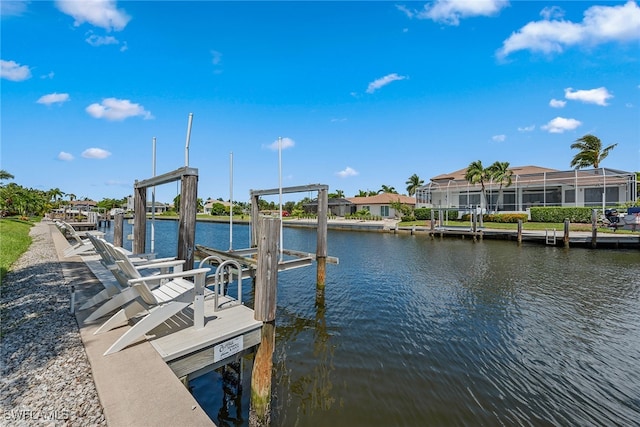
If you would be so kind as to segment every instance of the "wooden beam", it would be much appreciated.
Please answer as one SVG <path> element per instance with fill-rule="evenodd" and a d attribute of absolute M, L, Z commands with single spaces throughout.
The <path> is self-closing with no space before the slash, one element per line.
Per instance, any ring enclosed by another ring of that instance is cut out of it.
<path fill-rule="evenodd" d="M 293 193 L 314 191 L 318 191 L 323 190 L 328 191 L 328 185 L 324 184 L 312 184 L 308 185 L 287 187 L 282 187 L 282 193 Z M 276 188 L 274 189 L 250 190 L 251 197 L 256 196 L 272 195 L 279 194 L 280 188 Z"/>
<path fill-rule="evenodd" d="M 136 181 L 134 184 L 134 189 L 151 187 L 161 185 L 180 180 L 184 176 L 194 175 L 197 176 L 198 174 L 198 169 L 185 166 L 176 170 L 141 181 Z"/>

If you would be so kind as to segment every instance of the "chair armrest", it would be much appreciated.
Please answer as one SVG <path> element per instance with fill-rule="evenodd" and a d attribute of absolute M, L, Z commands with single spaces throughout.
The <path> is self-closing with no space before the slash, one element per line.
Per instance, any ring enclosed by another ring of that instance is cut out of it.
<path fill-rule="evenodd" d="M 129 279 L 128 282 L 131 285 L 138 283 L 144 282 L 155 281 L 159 281 L 165 279 L 170 279 L 186 277 L 204 275 L 212 270 L 209 268 L 199 268 L 195 269 L 181 272 L 157 275 L 148 277 Z"/>
<path fill-rule="evenodd" d="M 134 263 L 134 267 L 138 270 L 145 269 L 149 269 L 151 268 L 156 269 L 166 267 L 173 267 L 185 264 L 185 260 L 174 260 L 170 261 L 150 262 L 138 265 Z"/>

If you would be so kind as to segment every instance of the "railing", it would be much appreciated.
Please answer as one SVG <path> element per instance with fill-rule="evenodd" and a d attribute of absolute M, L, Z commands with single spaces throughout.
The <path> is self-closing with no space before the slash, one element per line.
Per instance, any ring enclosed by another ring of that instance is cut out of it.
<path fill-rule="evenodd" d="M 242 304 L 242 286 L 243 272 L 242 267 L 238 261 L 234 260 L 229 260 L 223 261 L 222 258 L 215 255 L 211 255 L 201 260 L 199 266 L 201 267 L 206 263 L 210 264 L 213 262 L 219 265 L 213 275 L 214 297 L 214 312 Z M 238 284 L 237 289 L 237 298 L 226 301 L 221 304 L 219 302 L 220 296 L 226 296 L 225 286 L 227 286 L 234 281 L 234 272 L 236 275 L 236 279 Z"/>

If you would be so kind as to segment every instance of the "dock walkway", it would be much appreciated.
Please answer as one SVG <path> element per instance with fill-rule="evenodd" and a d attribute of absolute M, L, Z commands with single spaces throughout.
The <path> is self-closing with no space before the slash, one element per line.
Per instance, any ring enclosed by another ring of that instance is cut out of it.
<path fill-rule="evenodd" d="M 147 426 L 170 425 L 215 426 L 166 361 L 167 357 L 176 354 L 171 352 L 161 355 L 157 349 L 163 345 L 149 341 L 142 341 L 108 357 L 102 355 L 122 334 L 124 329 L 120 328 L 98 335 L 92 335 L 101 324 L 83 325 L 84 319 L 92 312 L 89 310 L 75 313 L 81 336 L 91 367 L 93 377 L 107 423 L 111 426 Z M 86 262 L 79 256 L 64 258 L 64 249 L 68 247 L 69 243 L 56 227 L 51 224 L 50 229 L 66 281 L 75 288 L 75 298 L 77 307 L 87 298 L 104 289 L 101 280 L 114 280 L 108 271 L 97 268 L 95 257 L 88 257 Z M 231 316 L 232 310 L 220 311 L 226 316 Z M 193 361 L 189 361 L 186 371 L 190 371 Z M 212 363 L 206 357 L 201 363 Z M 184 360 L 184 353 L 177 359 Z M 181 352 L 187 351 L 182 345 Z M 203 346 L 202 341 L 196 344 Z M 165 339 L 172 336 L 166 334 Z M 208 323 L 215 325 L 215 321 Z M 90 264 L 97 275 L 92 271 Z"/>

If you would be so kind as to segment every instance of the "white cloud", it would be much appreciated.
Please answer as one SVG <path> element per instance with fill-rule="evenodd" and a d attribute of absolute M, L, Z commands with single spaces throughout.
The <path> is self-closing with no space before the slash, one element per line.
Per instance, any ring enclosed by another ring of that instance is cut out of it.
<path fill-rule="evenodd" d="M 19 64 L 13 61 L 0 60 L 0 78 L 4 78 L 8 80 L 15 81 L 22 81 L 31 78 L 31 72 L 28 66 Z"/>
<path fill-rule="evenodd" d="M 108 31 L 114 30 L 118 31 L 124 29 L 131 17 L 127 15 L 125 11 L 121 9 L 117 9 L 115 0 L 85 0 L 81 1 L 75 0 L 57 0 L 56 5 L 59 10 L 64 13 L 71 16 L 75 19 L 74 25 L 79 26 L 85 22 L 98 27 L 106 29 Z"/>
<path fill-rule="evenodd" d="M 571 118 L 556 117 L 540 128 L 548 131 L 550 133 L 563 133 L 566 131 L 573 130 L 583 124 L 579 121 Z"/>
<path fill-rule="evenodd" d="M 103 159 L 108 157 L 112 154 L 111 153 L 105 150 L 98 148 L 89 148 L 84 151 L 81 155 L 85 158 L 96 159 Z"/>
<path fill-rule="evenodd" d="M 295 146 L 295 141 L 290 138 L 285 137 L 281 138 L 281 149 L 285 149 L 290 148 Z M 275 141 L 267 147 L 270 149 L 276 151 L 279 149 L 279 140 L 275 140 Z"/>
<path fill-rule="evenodd" d="M 415 11 L 408 8 L 404 5 L 396 5 L 396 8 L 400 11 L 404 13 L 408 18 L 413 18 L 415 14 Z"/>
<path fill-rule="evenodd" d="M 562 108 L 566 105 L 566 101 L 554 99 L 551 99 L 548 105 L 554 108 Z"/>
<path fill-rule="evenodd" d="M 345 169 L 336 173 L 339 177 L 344 178 L 358 175 L 358 172 L 352 168 L 348 166 Z"/>
<path fill-rule="evenodd" d="M 540 14 L 545 20 L 556 19 L 560 19 L 564 17 L 565 13 L 563 9 L 557 6 L 551 6 L 549 7 L 545 7 L 540 13 Z"/>
<path fill-rule="evenodd" d="M 492 140 L 495 142 L 504 142 L 506 139 L 506 135 L 502 134 L 498 135 L 496 135 L 492 136 Z"/>
<path fill-rule="evenodd" d="M 333 118 L 330 120 L 332 123 L 341 122 L 345 122 L 348 120 L 345 118 Z"/>
<path fill-rule="evenodd" d="M 541 13 L 544 18 L 555 18 L 528 23 L 503 42 L 502 48 L 498 50 L 498 56 L 503 58 L 514 52 L 521 50 L 527 50 L 549 54 L 562 52 L 565 48 L 581 44 L 597 45 L 611 41 L 618 41 L 622 42 L 640 39 L 640 7 L 633 1 L 629 1 L 625 5 L 611 6 L 592 6 L 584 12 L 584 20 L 579 23 L 558 19 L 559 13 L 552 13 L 546 9 Z"/>
<path fill-rule="evenodd" d="M 115 37 L 111 36 L 100 36 L 95 34 L 91 34 L 85 41 L 92 46 L 96 47 L 106 45 L 117 45 L 120 43 Z"/>
<path fill-rule="evenodd" d="M 54 93 L 41 96 L 36 102 L 42 104 L 49 105 L 57 103 L 63 103 L 69 101 L 69 95 L 66 93 Z"/>
<path fill-rule="evenodd" d="M 531 126 L 519 127 L 517 129 L 518 131 L 523 132 L 530 132 L 534 130 L 535 130 L 535 125 L 529 125 Z"/>
<path fill-rule="evenodd" d="M 65 161 L 70 161 L 74 159 L 74 157 L 72 154 L 62 151 L 58 154 L 57 158 L 60 160 Z"/>
<path fill-rule="evenodd" d="M 387 85 L 395 81 L 407 79 L 407 76 L 401 76 L 396 73 L 392 73 L 385 76 L 381 78 L 375 80 L 368 85 L 366 92 L 370 94 L 374 92 L 382 87 Z"/>
<path fill-rule="evenodd" d="M 55 75 L 53 71 L 52 71 L 47 74 L 41 75 L 40 79 L 53 79 Z"/>
<path fill-rule="evenodd" d="M 435 2 L 426 4 L 423 10 L 418 12 L 413 12 L 410 17 L 415 16 L 419 19 L 429 19 L 433 21 L 455 26 L 459 25 L 460 19 L 478 16 L 494 16 L 503 8 L 508 6 L 509 2 L 505 0 L 436 0 Z"/>
<path fill-rule="evenodd" d="M 220 63 L 222 59 L 222 53 L 218 51 L 214 50 L 211 51 L 212 59 L 212 63 L 215 65 L 221 64 Z"/>
<path fill-rule="evenodd" d="M 605 87 L 595 88 L 597 89 L 583 90 L 575 90 L 574 92 L 572 88 L 565 88 L 565 98 L 572 100 L 577 100 L 586 103 L 591 103 L 596 104 L 602 106 L 607 106 L 607 100 L 614 97 L 608 91 Z"/>
<path fill-rule="evenodd" d="M 143 106 L 135 103 L 131 103 L 129 100 L 125 100 L 113 98 L 106 98 L 100 104 L 96 103 L 89 105 L 86 109 L 88 114 L 95 118 L 103 118 L 112 121 L 120 121 L 129 117 L 142 116 L 145 120 L 154 118 L 150 112 L 145 110 Z"/>
<path fill-rule="evenodd" d="M 10 1 L 0 1 L 0 14 L 2 17 L 9 16 L 19 16 L 23 14 L 27 10 L 27 6 L 29 2 L 28 0 L 14 0 Z"/>

